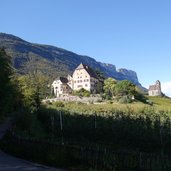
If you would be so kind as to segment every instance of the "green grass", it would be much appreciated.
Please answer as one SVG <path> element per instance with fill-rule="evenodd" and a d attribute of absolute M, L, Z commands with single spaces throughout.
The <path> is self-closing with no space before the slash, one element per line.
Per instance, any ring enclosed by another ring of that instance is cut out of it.
<path fill-rule="evenodd" d="M 147 98 L 150 98 L 148 99 L 154 103 L 154 107 L 159 110 L 170 111 L 171 111 L 171 98 L 163 97 L 157 97 L 153 96 L 155 97 L 150 96 Z"/>

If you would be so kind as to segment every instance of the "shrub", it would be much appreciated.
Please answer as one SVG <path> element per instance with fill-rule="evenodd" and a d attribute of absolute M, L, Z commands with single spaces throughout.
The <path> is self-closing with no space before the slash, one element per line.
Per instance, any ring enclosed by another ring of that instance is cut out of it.
<path fill-rule="evenodd" d="M 113 98 L 109 95 L 104 94 L 106 95 L 104 96 L 106 100 L 111 100 Z"/>
<path fill-rule="evenodd" d="M 61 101 L 57 101 L 52 104 L 56 107 L 64 107 L 65 106 L 63 102 Z"/>
<path fill-rule="evenodd" d="M 153 105 L 153 101 L 149 100 L 146 100 L 146 104 L 147 103 L 152 106 Z"/>
<path fill-rule="evenodd" d="M 144 95 L 144 94 L 137 92 L 134 96 L 136 100 L 137 100 L 144 103 L 148 103 L 147 100 L 147 99 Z"/>
<path fill-rule="evenodd" d="M 94 102 L 100 103 L 104 101 L 102 99 L 98 99 Z"/>
<path fill-rule="evenodd" d="M 88 103 L 89 104 L 94 104 L 94 101 L 93 100 L 89 100 Z"/>
<path fill-rule="evenodd" d="M 124 96 L 119 99 L 119 103 L 125 104 L 126 103 L 131 103 L 132 102 L 132 98 L 131 100 L 130 96 Z"/>
<path fill-rule="evenodd" d="M 49 100 L 48 100 L 44 103 L 47 105 L 51 105 L 53 103 Z"/>
<path fill-rule="evenodd" d="M 113 104 L 113 102 L 114 101 L 110 100 L 106 102 L 109 104 Z"/>
<path fill-rule="evenodd" d="M 74 92 L 74 95 L 81 97 L 90 97 L 90 92 L 89 91 L 84 89 L 85 88 L 81 88 L 80 90 Z"/>

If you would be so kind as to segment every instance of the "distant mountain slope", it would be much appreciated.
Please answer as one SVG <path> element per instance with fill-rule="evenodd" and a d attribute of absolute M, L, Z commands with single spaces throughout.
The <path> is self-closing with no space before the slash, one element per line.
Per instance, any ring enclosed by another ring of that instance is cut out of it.
<path fill-rule="evenodd" d="M 0 33 L 0 44 L 1 48 L 2 46 L 6 48 L 7 54 L 11 56 L 12 57 L 13 65 L 19 73 L 24 74 L 29 72 L 35 70 L 35 69 L 40 70 L 50 76 L 52 79 L 58 76 L 64 76 L 68 74 L 69 72 L 71 75 L 74 70 L 81 62 L 92 67 L 92 68 L 97 69 L 104 73 L 106 77 L 112 77 L 118 80 L 122 80 L 126 79 L 131 81 L 137 85 L 141 86 L 141 85 L 138 80 L 138 78 L 136 72 L 131 70 L 123 69 L 116 70 L 116 69 L 115 65 L 98 62 L 94 59 L 90 57 L 82 55 L 79 55 L 75 53 L 68 51 L 64 49 L 48 45 L 42 45 L 28 42 L 20 38 L 13 35 L 2 33 Z"/>

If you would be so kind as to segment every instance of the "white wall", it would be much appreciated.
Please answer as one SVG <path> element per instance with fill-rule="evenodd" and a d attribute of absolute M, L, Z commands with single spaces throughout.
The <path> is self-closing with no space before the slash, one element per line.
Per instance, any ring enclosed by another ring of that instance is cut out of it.
<path fill-rule="evenodd" d="M 78 90 L 82 88 L 83 88 L 89 91 L 91 90 L 90 80 L 90 76 L 85 69 L 78 69 L 80 70 L 75 70 L 73 74 L 74 88 L 74 90 Z"/>
<path fill-rule="evenodd" d="M 62 93 L 63 92 L 61 88 L 62 88 L 62 82 L 59 80 L 55 80 L 52 84 L 54 91 L 54 93 L 56 97 L 59 97 Z"/>

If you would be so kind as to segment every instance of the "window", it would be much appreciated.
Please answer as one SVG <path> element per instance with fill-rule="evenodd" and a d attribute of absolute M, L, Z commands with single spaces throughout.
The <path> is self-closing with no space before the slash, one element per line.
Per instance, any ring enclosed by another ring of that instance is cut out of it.
<path fill-rule="evenodd" d="M 86 85 L 85 83 L 85 87 L 88 87 L 87 83 Z"/>
<path fill-rule="evenodd" d="M 79 80 L 77 80 L 77 83 L 79 83 Z"/>

